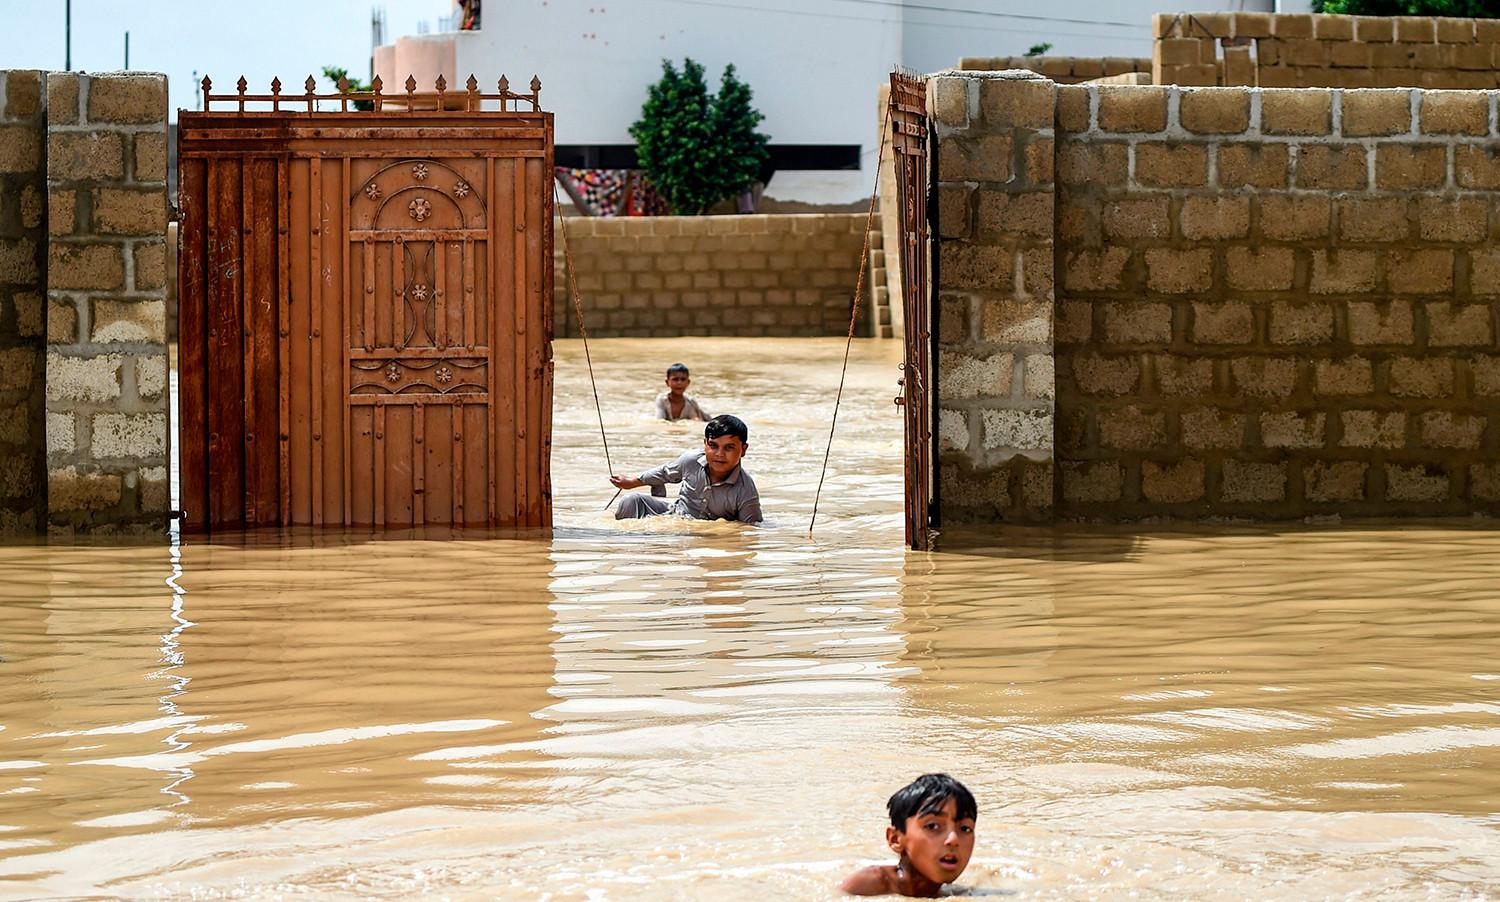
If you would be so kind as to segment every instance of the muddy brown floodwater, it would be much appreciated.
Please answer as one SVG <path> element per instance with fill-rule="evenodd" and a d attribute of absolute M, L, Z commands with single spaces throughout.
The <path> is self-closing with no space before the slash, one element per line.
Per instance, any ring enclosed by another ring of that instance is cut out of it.
<path fill-rule="evenodd" d="M 959 884 L 971 892 L 1028 898 L 1331 899 L 1494 898 L 1500 876 L 1500 530 L 1486 521 L 1321 527 L 1155 526 L 949 531 L 933 555 L 903 551 L 896 342 L 857 344 L 816 536 L 806 534 L 842 347 L 840 340 L 600 340 L 592 346 L 616 470 L 637 471 L 697 442 L 696 427 L 646 419 L 665 364 L 683 359 L 708 410 L 739 412 L 752 428 L 748 466 L 763 489 L 767 528 L 663 520 L 622 526 L 601 509 L 610 496 L 579 344 L 558 343 L 554 535 L 259 534 L 172 547 L 51 544 L 0 548 L 0 897 L 829 900 L 835 880 L 861 861 L 882 861 L 883 798 L 921 771 L 943 769 L 965 780 L 981 801 L 976 858 Z"/>

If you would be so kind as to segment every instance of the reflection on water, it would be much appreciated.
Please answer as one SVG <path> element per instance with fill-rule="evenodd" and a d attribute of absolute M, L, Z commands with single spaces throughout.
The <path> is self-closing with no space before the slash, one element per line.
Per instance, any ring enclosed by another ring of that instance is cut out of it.
<path fill-rule="evenodd" d="M 944 768 L 968 782 L 982 802 L 978 848 L 964 885 L 1033 898 L 1462 898 L 1494 893 L 1500 871 L 1500 532 L 1482 522 L 1305 529 L 1218 527 L 949 532 L 936 555 L 903 552 L 894 343 L 857 346 L 816 536 L 806 535 L 842 346 L 838 341 L 616 341 L 593 344 L 615 470 L 635 472 L 695 443 L 697 426 L 645 420 L 666 364 L 684 358 L 705 406 L 745 416 L 770 524 L 764 529 L 669 520 L 619 524 L 603 508 L 610 495 L 579 345 L 560 343 L 554 467 L 556 535 L 264 535 L 172 548 L 85 544 L 0 548 L 0 896 L 589 898 L 828 899 L 832 882 L 859 861 L 881 859 L 883 797 L 920 770 Z"/>

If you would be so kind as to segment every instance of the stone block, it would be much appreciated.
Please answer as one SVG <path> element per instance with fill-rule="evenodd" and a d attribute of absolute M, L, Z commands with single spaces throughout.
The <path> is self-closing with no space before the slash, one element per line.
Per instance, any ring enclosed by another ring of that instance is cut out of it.
<path fill-rule="evenodd" d="M 1135 179 L 1138 184 L 1149 187 L 1167 188 L 1176 187 L 1201 187 L 1207 183 L 1207 150 L 1205 145 L 1190 144 L 1143 143 L 1135 146 Z"/>
<path fill-rule="evenodd" d="M 945 459 L 941 467 L 942 494 L 945 510 L 950 509 L 976 508 L 982 510 L 1004 510 L 1010 507 L 1011 501 L 1009 490 L 1009 470 L 1005 468 L 988 471 L 975 471 L 965 463 Z"/>
<path fill-rule="evenodd" d="M 90 76 L 87 104 L 87 114 L 91 123 L 146 124 L 167 121 L 167 103 L 166 80 L 164 76 L 153 74 L 111 74 Z"/>
<path fill-rule="evenodd" d="M 1223 144 L 1217 150 L 1217 180 L 1220 187 L 1227 188 L 1253 187 L 1258 188 L 1282 188 L 1287 185 L 1289 162 L 1289 152 L 1286 144 Z"/>
<path fill-rule="evenodd" d="M 147 236 L 165 236 L 167 220 L 165 189 L 95 188 L 93 192 L 92 214 L 94 231 L 108 235 Z"/>
<path fill-rule="evenodd" d="M 1394 38 L 1394 22 L 1390 17 L 1382 16 L 1355 16 L 1354 20 L 1356 40 L 1362 42 L 1391 42 Z"/>
<path fill-rule="evenodd" d="M 1086 354 L 1074 357 L 1071 362 L 1071 370 L 1075 384 L 1082 393 L 1090 395 L 1126 395 L 1135 391 L 1140 381 L 1140 364 L 1134 356 L 1107 357 L 1096 354 Z"/>
<path fill-rule="evenodd" d="M 979 113 L 987 127 L 1011 127 L 1033 129 L 1053 128 L 1055 113 L 1055 86 L 1052 81 L 1044 79 L 1021 81 L 1015 80 L 981 79 L 979 89 Z"/>
<path fill-rule="evenodd" d="M 1302 345 L 1327 343 L 1332 340 L 1334 332 L 1334 309 L 1327 303 L 1278 301 L 1271 306 L 1269 336 L 1272 343 Z"/>
<path fill-rule="evenodd" d="M 1483 93 L 1472 91 L 1430 91 L 1421 95 L 1420 119 L 1421 131 L 1427 134 L 1439 134 L 1485 136 L 1489 133 L 1488 108 L 1488 97 Z"/>
<path fill-rule="evenodd" d="M 49 344 L 70 344 L 79 341 L 77 315 L 77 309 L 70 300 L 48 299 L 47 337 Z"/>
<path fill-rule="evenodd" d="M 1287 358 L 1257 357 L 1236 358 L 1230 362 L 1230 369 L 1237 393 L 1252 397 L 1270 399 L 1283 399 L 1292 395 L 1296 385 L 1297 369 L 1295 360 Z"/>
<path fill-rule="evenodd" d="M 1332 44 L 1329 48 L 1329 61 L 1334 68 L 1367 69 L 1373 66 L 1374 59 L 1373 46 L 1358 42 L 1340 42 Z M 1344 84 L 1343 87 L 1373 87 L 1373 82 L 1363 84 Z"/>
<path fill-rule="evenodd" d="M 1227 412 L 1207 407 L 1182 411 L 1180 422 L 1181 442 L 1190 449 L 1239 448 L 1244 445 L 1246 419 L 1242 414 Z"/>
<path fill-rule="evenodd" d="M 48 231 L 50 236 L 63 236 L 72 234 L 77 230 L 76 211 L 76 192 L 54 187 L 48 194 Z"/>
<path fill-rule="evenodd" d="M 1303 481 L 1307 500 L 1320 503 L 1354 502 L 1364 500 L 1365 494 L 1365 482 L 1368 465 L 1359 461 L 1320 462 L 1303 467 Z"/>
<path fill-rule="evenodd" d="M 1122 495 L 1123 475 L 1120 464 L 1110 461 L 1092 462 L 1063 462 L 1062 467 L 1062 493 L 1065 501 L 1076 503 L 1105 503 L 1118 501 Z"/>
<path fill-rule="evenodd" d="M 1314 384 L 1316 393 L 1323 396 L 1337 397 L 1365 395 L 1374 393 L 1373 363 L 1368 359 L 1360 356 L 1316 361 L 1314 371 Z"/>
<path fill-rule="evenodd" d="M 1354 345 L 1411 345 L 1415 340 L 1413 308 L 1409 301 L 1397 301 L 1382 302 L 1350 302 L 1347 307 L 1350 339 Z"/>
<path fill-rule="evenodd" d="M 1377 187 L 1384 189 L 1424 189 L 1441 187 L 1446 180 L 1446 156 L 1444 147 L 1416 146 L 1397 144 L 1381 144 L 1376 147 L 1375 171 Z"/>
<path fill-rule="evenodd" d="M 983 446 L 987 449 L 1047 450 L 1053 447 L 1053 413 L 1049 410 L 1029 409 L 982 410 Z"/>
<path fill-rule="evenodd" d="M 1389 380 L 1389 391 L 1392 396 L 1431 399 L 1452 397 L 1454 388 L 1453 364 L 1450 358 L 1439 357 L 1430 359 L 1418 358 L 1397 358 L 1390 361 Z"/>
<path fill-rule="evenodd" d="M 15 314 L 14 319 L 16 334 L 22 337 L 40 337 L 44 330 L 44 303 L 41 295 L 33 292 L 16 292 L 11 299 Z"/>
<path fill-rule="evenodd" d="M 1025 358 L 1023 366 L 1023 386 L 1022 393 L 1025 398 L 1031 400 L 1052 400 L 1056 397 L 1055 358 L 1049 354 L 1032 354 Z"/>
<path fill-rule="evenodd" d="M 1194 343 L 1203 344 L 1248 344 L 1254 341 L 1254 319 L 1252 309 L 1246 304 L 1239 302 L 1212 302 L 1205 301 L 1192 303 L 1192 319 L 1191 336 Z"/>
<path fill-rule="evenodd" d="M 32 381 L 39 358 L 37 351 L 31 348 L 20 347 L 18 348 L 0 349 L 0 391 L 29 392 L 32 388 Z"/>
<path fill-rule="evenodd" d="M 938 358 L 940 375 L 939 384 L 941 402 L 978 398 L 1002 398 L 1011 396 L 1014 365 L 1014 355 L 1005 352 L 984 356 L 976 356 L 946 349 Z"/>
<path fill-rule="evenodd" d="M 980 329 L 979 336 L 982 341 L 1004 344 L 1009 343 L 1046 343 L 1052 339 L 1053 306 L 1050 301 L 1038 298 L 1014 298 L 1004 297 L 987 299 L 980 305 Z"/>
<path fill-rule="evenodd" d="M 1011 290 L 1014 284 L 1014 251 L 1009 248 L 953 241 L 944 241 L 939 244 L 939 263 L 945 288 L 964 289 L 1004 292 Z"/>
<path fill-rule="evenodd" d="M 1250 92 L 1242 88 L 1227 87 L 1223 88 L 1199 88 L 1181 91 L 1179 113 L 1181 125 L 1188 131 L 1200 134 L 1237 134 L 1245 131 L 1249 128 Z"/>
<path fill-rule="evenodd" d="M 123 249 L 120 245 L 100 243 L 86 244 L 63 244 L 55 242 L 49 244 L 48 287 L 52 289 L 71 290 L 85 289 L 104 290 L 120 290 L 124 284 L 124 270 Z"/>
<path fill-rule="evenodd" d="M 1098 143 L 1090 141 L 1066 141 L 1059 147 L 1057 162 L 1057 177 L 1063 185 L 1081 185 L 1090 184 L 1106 186 L 1124 185 L 1127 181 L 1129 162 L 1127 145 L 1122 143 Z"/>
<path fill-rule="evenodd" d="M 102 403 L 120 398 L 120 371 L 124 358 L 120 355 L 104 355 L 89 357 L 78 357 L 49 352 L 46 365 L 47 398 L 49 402 L 83 402 Z"/>
<path fill-rule="evenodd" d="M 1344 15 L 1314 15 L 1313 19 L 1314 37 L 1320 40 L 1347 42 L 1354 40 L 1354 23 L 1351 17 Z"/>
<path fill-rule="evenodd" d="M 1036 191 L 1017 194 L 982 189 L 977 192 L 977 206 L 976 227 L 980 233 L 995 235 L 1011 235 L 1049 240 L 1053 233 L 1053 193 L 1049 191 Z"/>
<path fill-rule="evenodd" d="M 1280 501 L 1285 498 L 1286 478 L 1285 464 L 1249 462 L 1226 458 L 1221 467 L 1220 499 L 1227 502 L 1256 503 L 1267 503 Z"/>
<path fill-rule="evenodd" d="M 48 475 L 48 510 L 54 512 L 97 511 L 109 509 L 119 504 L 121 499 L 122 477 L 116 474 L 79 472 L 74 466 L 51 469 Z"/>
<path fill-rule="evenodd" d="M 1452 292 L 1455 256 L 1451 249 L 1430 249 L 1390 250 L 1386 252 L 1385 268 L 1389 287 L 1392 292 L 1407 294 L 1428 294 L 1447 293 Z"/>
<path fill-rule="evenodd" d="M 1150 290 L 1165 293 L 1183 293 L 1206 290 L 1212 283 L 1213 265 L 1213 251 L 1206 248 L 1183 250 L 1167 248 L 1148 248 L 1144 254 L 1147 270 L 1147 279 Z"/>
<path fill-rule="evenodd" d="M 1101 85 L 1098 90 L 1098 125 L 1102 131 L 1121 133 L 1149 133 L 1160 132 L 1166 128 L 1168 90 L 1163 86 L 1127 86 Z"/>
<path fill-rule="evenodd" d="M 1450 488 L 1449 479 L 1446 473 L 1421 465 L 1407 466 L 1387 463 L 1385 467 L 1386 485 L 1386 499 L 1392 501 L 1419 502 L 1439 502 L 1448 500 Z"/>
<path fill-rule="evenodd" d="M 1054 170 L 1055 150 L 1054 141 L 1049 138 L 1032 136 L 1025 142 L 1024 153 L 1025 171 L 1023 175 L 1024 180 L 1033 186 L 1052 185 L 1054 181 Z"/>
<path fill-rule="evenodd" d="M 1247 237 L 1249 233 L 1250 213 L 1250 199 L 1246 196 L 1206 196 L 1194 195 L 1183 199 L 1179 217 L 1179 225 L 1182 236 L 1190 240 L 1218 240 Z"/>
<path fill-rule="evenodd" d="M 170 486 L 166 467 L 146 467 L 139 470 L 139 509 L 142 513 L 165 512 L 169 509 L 170 496 L 169 495 Z"/>
<path fill-rule="evenodd" d="M 1137 241 L 1143 239 L 1165 239 L 1171 237 L 1170 200 L 1163 196 L 1138 196 L 1117 199 L 1103 204 L 1101 222 L 1105 237 L 1113 240 Z"/>
<path fill-rule="evenodd" d="M 1188 357 L 1173 355 L 1157 355 L 1151 359 L 1151 366 L 1159 393 L 1164 396 L 1179 397 L 1200 397 L 1211 393 L 1214 379 L 1214 360 L 1204 357 Z"/>
<path fill-rule="evenodd" d="M 1105 447 L 1122 450 L 1149 450 L 1163 448 L 1166 443 L 1166 413 L 1158 410 L 1148 410 L 1132 405 L 1099 412 L 1098 426 L 1101 444 Z"/>
<path fill-rule="evenodd" d="M 1376 288 L 1379 272 L 1379 255 L 1373 251 L 1353 250 L 1313 250 L 1312 255 L 1312 271 L 1309 289 L 1313 294 L 1342 294 L 1371 292 Z"/>
<path fill-rule="evenodd" d="M 48 136 L 48 178 L 54 181 L 85 180 L 121 180 L 124 176 L 124 161 L 123 138 L 118 132 L 51 132 Z"/>
<path fill-rule="evenodd" d="M 48 411 L 45 416 L 46 442 L 46 450 L 48 454 L 72 454 L 76 448 L 76 435 L 74 415 L 68 412 L 54 412 Z"/>
<path fill-rule="evenodd" d="M 1485 417 L 1443 410 L 1424 412 L 1419 421 L 1420 440 L 1423 447 L 1441 449 L 1464 449 L 1473 450 L 1481 447 L 1487 422 Z"/>
<path fill-rule="evenodd" d="M 939 412 L 939 451 L 968 449 L 971 441 L 967 413 L 942 407 Z"/>
<path fill-rule="evenodd" d="M 31 118 L 41 111 L 41 86 L 43 73 L 38 70 L 12 69 L 5 73 L 4 82 L 5 103 L 4 117 L 13 120 Z"/>
<path fill-rule="evenodd" d="M 956 185 L 944 184 L 937 187 L 938 204 L 937 231 L 940 238 L 968 238 L 973 227 L 971 202 L 974 192 L 965 185 Z"/>
<path fill-rule="evenodd" d="M 47 121 L 49 125 L 66 125 L 75 124 L 79 121 L 80 109 L 79 74 L 72 72 L 49 72 L 46 80 L 47 96 Z"/>
<path fill-rule="evenodd" d="M 1063 300 L 1056 305 L 1055 341 L 1059 343 L 1078 343 L 1088 341 L 1092 334 L 1092 312 L 1093 306 L 1089 301 Z"/>
<path fill-rule="evenodd" d="M 93 301 L 91 321 L 92 326 L 91 341 L 98 343 L 133 342 L 164 343 L 166 339 L 165 330 L 165 302 L 161 300 L 127 300 L 121 301 L 99 298 Z"/>
<path fill-rule="evenodd" d="M 1345 447 L 1376 449 L 1390 449 L 1402 447 L 1405 443 L 1406 414 L 1399 411 L 1351 410 L 1340 413 L 1342 432 L 1340 444 Z"/>
<path fill-rule="evenodd" d="M 1340 197 L 1337 201 L 1339 213 L 1339 235 L 1343 240 L 1365 242 L 1396 242 L 1407 238 L 1410 230 L 1408 215 L 1409 200 L 1404 197 Z"/>
<path fill-rule="evenodd" d="M 36 259 L 37 243 L 29 238 L 6 239 L 0 237 L 0 284 L 24 285 L 28 286 L 36 284 L 40 274 Z"/>
<path fill-rule="evenodd" d="M 1435 18 L 1423 16 L 1401 16 L 1394 18 L 1395 28 L 1395 40 L 1400 42 L 1417 43 L 1431 43 L 1435 41 Z"/>
<path fill-rule="evenodd" d="M 1262 236 L 1272 240 L 1296 241 L 1329 236 L 1332 198 L 1326 196 L 1282 195 L 1266 194 L 1256 199 L 1260 207 L 1259 225 Z"/>
<path fill-rule="evenodd" d="M 1260 414 L 1259 423 L 1262 444 L 1268 448 L 1304 449 L 1321 447 L 1324 443 L 1326 424 L 1326 413 L 1280 411 Z"/>
<path fill-rule="evenodd" d="M 165 454 L 167 426 L 165 413 L 128 414 L 107 413 L 94 415 L 92 419 L 92 438 L 90 452 L 94 459 L 124 458 L 133 460 L 159 458 Z"/>
<path fill-rule="evenodd" d="M 1490 315 L 1490 305 L 1480 304 L 1459 304 L 1451 302 L 1435 302 L 1424 305 L 1427 324 L 1428 345 L 1432 347 L 1482 347 L 1492 345 L 1493 336 Z"/>
<path fill-rule="evenodd" d="M 43 193 L 34 185 L 27 184 L 21 190 L 19 208 L 21 224 L 23 229 L 34 229 L 40 227 L 43 221 Z"/>
<path fill-rule="evenodd" d="M 1484 198 L 1463 197 L 1455 199 L 1428 196 L 1419 198 L 1417 207 L 1420 235 L 1424 240 L 1463 243 L 1480 243 L 1485 241 L 1488 229 L 1488 206 Z"/>
<path fill-rule="evenodd" d="M 1012 139 L 1007 135 L 988 135 L 974 138 L 949 137 L 940 140 L 938 148 L 938 181 L 986 181 L 1005 182 L 1011 178 Z"/>
<path fill-rule="evenodd" d="M 1063 284 L 1069 289 L 1082 291 L 1111 290 L 1120 287 L 1125 267 L 1130 257 L 1130 251 L 1125 247 L 1112 246 L 1101 250 L 1080 250 L 1068 252 L 1064 260 Z M 947 281 L 946 271 L 943 279 Z"/>
<path fill-rule="evenodd" d="M 134 289 L 138 291 L 149 291 L 160 290 L 166 287 L 166 242 L 145 242 L 136 244 L 134 255 Z"/>
<path fill-rule="evenodd" d="M 1500 188 L 1500 148 L 1487 145 L 1461 145 L 1454 146 L 1454 177 L 1459 186 L 1465 188 L 1488 190 Z"/>
<path fill-rule="evenodd" d="M 0 127 L 0 173 L 31 173 L 40 172 L 42 163 L 41 146 L 41 137 L 39 131 L 33 127 L 5 125 Z"/>
<path fill-rule="evenodd" d="M 1295 182 L 1298 187 L 1308 189 L 1364 189 L 1368 180 L 1366 150 L 1357 145 L 1307 145 L 1300 148 L 1295 165 Z"/>
<path fill-rule="evenodd" d="M 152 133 L 135 135 L 134 148 L 133 179 L 138 182 L 165 182 L 167 177 L 167 151 L 165 134 Z"/>
<path fill-rule="evenodd" d="M 1156 503 L 1171 504 L 1198 501 L 1205 496 L 1206 472 L 1204 463 L 1199 460 L 1189 459 L 1170 464 L 1160 464 L 1150 461 L 1143 461 L 1141 467 L 1141 491 L 1146 500 Z"/>
<path fill-rule="evenodd" d="M 972 79 L 952 77 L 937 77 L 932 84 L 932 104 L 933 116 L 940 125 L 956 129 L 966 129 L 969 125 L 969 96 Z"/>
<path fill-rule="evenodd" d="M 1407 89 L 1359 89 L 1345 92 L 1342 96 L 1342 134 L 1347 137 L 1366 137 L 1406 134 L 1412 131 L 1412 91 Z"/>
<path fill-rule="evenodd" d="M 162 398 L 166 389 L 168 374 L 168 363 L 165 353 L 153 355 L 137 355 L 135 360 L 136 376 L 136 392 L 140 399 L 150 401 Z"/>
<path fill-rule="evenodd" d="M 1089 90 L 1083 86 L 1068 86 L 1058 85 L 1057 90 L 1055 127 L 1060 130 L 1075 132 L 1085 131 L 1089 128 L 1090 112 Z"/>
<path fill-rule="evenodd" d="M 1170 344 L 1172 337 L 1172 306 L 1162 303 L 1130 302 L 1110 302 L 1104 309 L 1104 323 L 1106 338 L 1110 343 L 1163 345 Z"/>
<path fill-rule="evenodd" d="M 1229 287 L 1236 290 L 1257 291 L 1283 291 L 1292 288 L 1295 274 L 1295 263 L 1292 249 L 1281 247 L 1247 247 L 1235 246 L 1225 250 L 1226 280 Z"/>

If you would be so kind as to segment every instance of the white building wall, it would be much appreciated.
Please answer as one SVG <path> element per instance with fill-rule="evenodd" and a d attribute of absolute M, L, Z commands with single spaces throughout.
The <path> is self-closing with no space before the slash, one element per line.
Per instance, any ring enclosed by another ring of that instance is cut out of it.
<path fill-rule="evenodd" d="M 1052 42 L 1054 56 L 1150 56 L 1152 14 L 1160 10 L 1160 0 L 1053 0 L 1046 4 L 1006 0 L 915 0 L 920 6 L 890 0 L 491 0 L 485 5 L 481 31 L 455 33 L 455 70 L 449 83 L 460 84 L 472 72 L 489 88 L 504 73 L 521 90 L 534 73 L 542 78 L 544 106 L 556 114 L 556 140 L 562 144 L 626 144 L 650 84 L 658 78 L 663 57 L 677 64 L 687 55 L 706 66 L 712 87 L 729 62 L 754 91 L 756 107 L 767 117 L 761 128 L 778 144 L 861 144 L 862 171 L 777 173 L 766 195 L 814 203 L 851 203 L 870 194 L 876 150 L 876 91 L 895 64 L 926 72 L 954 66 L 961 56 L 1018 55 L 1035 43 Z M 1276 0 L 1211 0 L 1192 4 L 1198 10 L 1271 10 Z"/>

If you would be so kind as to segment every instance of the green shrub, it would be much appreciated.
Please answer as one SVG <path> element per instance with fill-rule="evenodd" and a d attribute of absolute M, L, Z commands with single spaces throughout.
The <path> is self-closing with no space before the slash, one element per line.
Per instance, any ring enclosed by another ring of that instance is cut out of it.
<path fill-rule="evenodd" d="M 640 119 L 629 128 L 636 142 L 639 165 L 676 214 L 699 215 L 719 201 L 749 189 L 769 155 L 767 136 L 755 130 L 764 117 L 753 108 L 751 88 L 736 78 L 733 65 L 725 67 L 717 97 L 709 94 L 702 65 L 686 58 L 680 72 L 667 60 L 663 61 L 663 77 L 649 88 Z"/>
<path fill-rule="evenodd" d="M 1317 13 L 1386 16 L 1418 16 L 1500 18 L 1500 0 L 1312 0 L 1313 11 Z"/>

